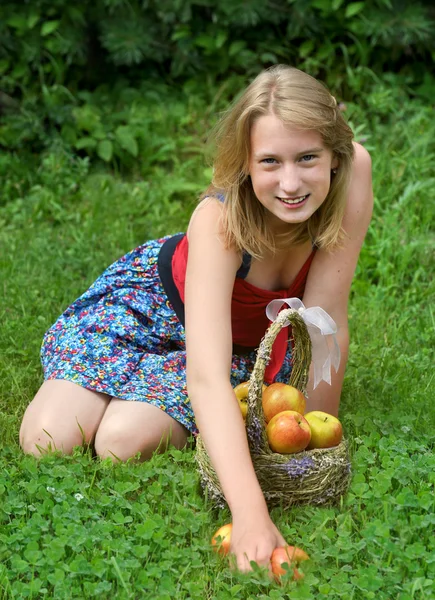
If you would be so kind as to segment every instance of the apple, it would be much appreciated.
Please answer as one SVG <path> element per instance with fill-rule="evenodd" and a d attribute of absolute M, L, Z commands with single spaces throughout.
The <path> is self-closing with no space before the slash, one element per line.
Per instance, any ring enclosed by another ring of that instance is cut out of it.
<path fill-rule="evenodd" d="M 286 545 L 288 546 L 276 548 L 273 552 L 271 558 L 271 569 L 277 580 L 287 571 L 281 566 L 286 562 L 290 568 L 293 568 L 293 576 L 295 580 L 299 580 L 303 578 L 303 574 L 299 572 L 295 565 L 299 565 L 301 561 L 309 560 L 309 556 L 301 549 L 297 547 Z"/>
<path fill-rule="evenodd" d="M 211 544 L 214 550 L 220 554 L 227 555 L 230 549 L 232 528 L 232 523 L 228 523 L 219 528 L 212 537 Z"/>
<path fill-rule="evenodd" d="M 248 408 L 247 401 L 249 389 L 249 381 L 238 384 L 234 389 L 234 392 L 238 400 L 240 408 L 242 413 L 243 419 L 246 419 L 247 412 Z M 263 384 L 263 393 L 266 388 Z"/>
<path fill-rule="evenodd" d="M 292 410 L 302 414 L 305 412 L 306 402 L 305 396 L 295 387 L 282 383 L 272 383 L 263 393 L 262 400 L 263 410 L 266 422 L 267 423 L 277 414 L 283 411 Z"/>
<path fill-rule="evenodd" d="M 311 428 L 311 439 L 307 449 L 324 448 L 328 448 L 336 446 L 341 442 L 343 434 L 342 425 L 338 418 L 325 412 L 319 411 L 312 411 L 304 415 Z"/>
<path fill-rule="evenodd" d="M 310 426 L 304 417 L 296 411 L 290 410 L 279 412 L 270 420 L 266 428 L 266 432 L 270 448 L 275 452 L 286 454 L 296 453 L 305 449 L 310 442 L 311 434 Z"/>

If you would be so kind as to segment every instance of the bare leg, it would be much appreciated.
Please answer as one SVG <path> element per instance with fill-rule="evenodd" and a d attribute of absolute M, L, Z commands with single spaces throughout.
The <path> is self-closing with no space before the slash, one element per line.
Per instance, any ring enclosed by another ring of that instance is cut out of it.
<path fill-rule="evenodd" d="M 46 450 L 56 449 L 68 454 L 76 446 L 91 442 L 94 437 L 99 424 L 110 401 L 110 396 L 88 390 L 74 383 L 63 380 L 47 380 L 41 387 L 33 400 L 28 406 L 24 415 L 20 431 L 20 444 L 24 452 L 38 456 Z"/>
<path fill-rule="evenodd" d="M 157 407 L 146 402 L 121 400 L 113 398 L 110 403 L 99 426 L 95 440 L 95 450 L 98 455 L 104 458 L 111 457 L 114 461 L 118 460 L 125 461 L 140 452 L 142 461 L 150 458 L 155 451 L 164 452 L 168 446 L 172 445 L 180 449 L 185 446 L 189 435 L 188 430 L 169 415 Z"/>

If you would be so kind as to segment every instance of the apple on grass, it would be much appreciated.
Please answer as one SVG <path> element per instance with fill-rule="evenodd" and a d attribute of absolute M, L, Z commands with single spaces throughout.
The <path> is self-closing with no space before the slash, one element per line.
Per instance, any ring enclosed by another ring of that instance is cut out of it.
<path fill-rule="evenodd" d="M 280 576 L 286 573 L 286 571 L 283 567 L 283 563 L 289 565 L 289 569 L 293 568 L 293 577 L 296 581 L 301 579 L 305 576 L 298 571 L 297 566 L 300 562 L 309 560 L 309 556 L 301 549 L 297 547 L 286 545 L 288 546 L 276 548 L 273 552 L 271 558 L 271 567 L 276 580 L 279 580 Z"/>
<path fill-rule="evenodd" d="M 212 538 L 211 543 L 212 546 L 215 551 L 222 555 L 227 555 L 229 552 L 231 543 L 232 523 L 228 523 L 220 527 L 215 533 Z"/>
<path fill-rule="evenodd" d="M 282 383 L 272 383 L 263 393 L 262 400 L 263 410 L 266 422 L 267 423 L 278 413 L 288 410 L 293 410 L 301 414 L 304 414 L 306 406 L 306 400 L 304 395 L 295 387 Z"/>
<path fill-rule="evenodd" d="M 249 381 L 243 382 L 234 387 L 234 392 L 237 398 L 242 413 L 243 419 L 247 419 L 246 418 L 248 407 L 247 401 L 248 397 L 249 387 Z M 263 384 L 263 393 L 266 388 Z"/>
<path fill-rule="evenodd" d="M 305 415 L 305 418 L 309 424 L 311 431 L 311 439 L 306 449 L 327 448 L 335 447 L 341 442 L 343 434 L 342 425 L 338 418 L 323 411 L 311 411 Z"/>
<path fill-rule="evenodd" d="M 298 580 L 303 578 L 303 574 L 298 571 L 297 567 L 301 561 L 309 560 L 309 556 L 300 548 L 287 545 L 283 547 L 275 548 L 271 556 L 271 568 L 277 582 L 281 575 L 285 574 L 286 570 L 282 566 L 286 564 L 293 569 L 293 579 Z M 231 543 L 232 523 L 228 523 L 220 527 L 213 536 L 211 542 L 213 549 L 218 553 L 225 556 L 229 553 Z"/>
<path fill-rule="evenodd" d="M 270 448 L 275 452 L 286 454 L 296 453 L 305 449 L 310 442 L 311 434 L 310 426 L 305 418 L 298 411 L 289 410 L 278 413 L 271 419 L 266 428 L 266 432 Z"/>

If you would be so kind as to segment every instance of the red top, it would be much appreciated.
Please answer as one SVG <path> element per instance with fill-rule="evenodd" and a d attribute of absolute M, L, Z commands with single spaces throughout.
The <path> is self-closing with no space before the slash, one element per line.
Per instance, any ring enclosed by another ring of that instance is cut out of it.
<path fill-rule="evenodd" d="M 270 324 L 265 311 L 269 302 L 275 299 L 296 297 L 302 300 L 303 295 L 309 270 L 316 251 L 314 248 L 289 288 L 275 291 L 265 290 L 257 287 L 240 278 L 236 278 L 233 291 L 231 309 L 231 316 L 233 343 L 248 348 L 257 348 L 267 329 Z M 288 341 L 291 333 L 290 327 L 282 328 L 275 341 L 270 361 L 266 368 L 264 380 L 268 383 L 273 382 L 283 363 L 285 357 Z M 187 236 L 184 236 L 177 246 L 172 259 L 173 280 L 179 292 L 182 301 L 184 302 L 184 290 L 188 251 L 188 243 Z"/>

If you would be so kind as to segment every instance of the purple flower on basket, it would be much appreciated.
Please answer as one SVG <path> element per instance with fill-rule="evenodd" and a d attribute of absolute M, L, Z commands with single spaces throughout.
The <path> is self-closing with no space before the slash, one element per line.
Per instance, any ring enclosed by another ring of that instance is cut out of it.
<path fill-rule="evenodd" d="M 260 453 L 262 445 L 262 428 L 259 418 L 253 415 L 250 426 L 248 428 L 247 432 L 248 438 L 251 443 L 251 450 L 257 453 Z"/>
<path fill-rule="evenodd" d="M 310 457 L 308 456 L 301 459 L 297 459 L 295 458 L 290 460 L 286 463 L 279 465 L 288 475 L 292 478 L 302 477 L 308 474 L 315 466 L 315 461 Z"/>

